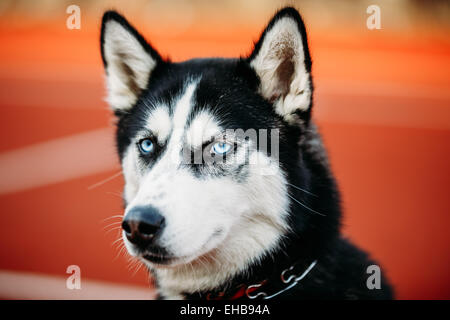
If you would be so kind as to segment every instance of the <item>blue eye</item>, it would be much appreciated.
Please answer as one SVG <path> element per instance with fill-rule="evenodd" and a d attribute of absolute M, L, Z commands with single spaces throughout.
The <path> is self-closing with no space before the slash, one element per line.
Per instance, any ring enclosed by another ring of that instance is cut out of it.
<path fill-rule="evenodd" d="M 148 139 L 144 139 L 139 142 L 139 148 L 142 153 L 146 155 L 151 153 L 153 150 L 154 149 L 154 145 L 151 139 L 146 138 Z"/>
<path fill-rule="evenodd" d="M 232 149 L 232 145 L 229 144 L 225 142 L 217 142 L 212 146 L 212 150 L 215 154 L 222 155 L 227 153 Z"/>

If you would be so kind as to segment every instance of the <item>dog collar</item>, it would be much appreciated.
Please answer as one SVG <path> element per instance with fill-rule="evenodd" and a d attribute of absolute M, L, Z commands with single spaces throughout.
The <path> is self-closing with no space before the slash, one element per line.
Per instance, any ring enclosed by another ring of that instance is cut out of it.
<path fill-rule="evenodd" d="M 265 300 L 273 298 L 291 289 L 297 285 L 301 280 L 305 278 L 308 273 L 316 266 L 317 259 L 310 264 L 304 272 L 299 275 L 292 274 L 293 269 L 295 268 L 295 264 L 286 269 L 281 272 L 280 277 L 281 283 L 283 287 L 282 289 L 270 294 L 264 291 L 260 291 L 270 282 L 266 279 L 256 284 L 248 285 L 248 286 L 243 284 L 239 285 L 237 291 L 231 296 L 227 297 L 225 292 L 220 292 L 215 294 L 209 293 L 206 297 L 207 300 L 221 300 L 225 299 L 232 300 L 236 300 L 245 297 L 249 299 L 256 299 L 260 298 Z"/>

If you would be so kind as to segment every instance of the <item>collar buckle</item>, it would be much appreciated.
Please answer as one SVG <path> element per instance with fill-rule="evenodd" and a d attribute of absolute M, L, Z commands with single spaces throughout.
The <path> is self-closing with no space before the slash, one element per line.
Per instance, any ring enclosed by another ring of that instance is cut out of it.
<path fill-rule="evenodd" d="M 264 282 L 248 286 L 245 292 L 246 296 L 250 299 L 254 299 L 261 298 L 265 300 L 270 299 L 292 288 L 298 284 L 314 267 L 317 263 L 317 260 L 314 260 L 302 274 L 298 276 L 290 275 L 286 280 L 286 274 L 294 269 L 294 265 L 293 265 L 286 269 L 282 271 L 280 277 L 283 284 L 289 284 L 288 286 L 273 294 L 269 296 L 266 292 L 260 291 L 255 294 L 251 294 L 259 289 L 263 285 L 265 281 Z"/>
<path fill-rule="evenodd" d="M 256 299 L 261 297 L 264 300 L 267 295 L 267 293 L 260 291 L 262 292 L 258 292 L 254 295 L 250 294 L 254 291 L 255 291 L 263 285 L 263 283 L 260 283 L 256 284 L 248 286 L 245 292 L 246 296 L 250 299 Z"/>

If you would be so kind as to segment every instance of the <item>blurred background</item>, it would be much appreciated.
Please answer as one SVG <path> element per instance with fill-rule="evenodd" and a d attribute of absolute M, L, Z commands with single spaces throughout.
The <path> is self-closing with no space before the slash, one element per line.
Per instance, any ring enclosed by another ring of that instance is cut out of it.
<path fill-rule="evenodd" d="M 215 1 L 198 0 L 146 1 L 39 1 L 1 0 L 0 5 L 0 264 L 0 298 L 51 299 L 153 298 L 154 293 L 146 272 L 127 257 L 118 240 L 120 217 L 108 218 L 122 213 L 121 193 L 123 182 L 113 140 L 113 119 L 104 101 L 103 69 L 99 49 L 100 19 L 105 10 L 114 8 L 125 15 L 163 55 L 178 61 L 198 56 L 236 56 L 248 54 L 260 33 L 276 10 L 287 4 L 297 6 L 304 18 L 308 29 L 315 85 L 314 116 L 322 132 L 342 194 L 344 212 L 343 233 L 381 262 L 382 272 L 391 279 L 399 299 L 450 299 L 450 202 L 449 198 L 450 120 L 450 6 L 448 1 L 391 0 L 363 1 L 305 1 L 239 0 Z M 71 264 L 81 268 L 81 290 L 66 289 L 67 268 Z M 67 7 L 73 3 L 81 9 L 81 29 L 67 29 Z M 374 3 L 381 9 L 381 29 L 369 30 L 365 22 L 370 15 L 365 10 Z"/>

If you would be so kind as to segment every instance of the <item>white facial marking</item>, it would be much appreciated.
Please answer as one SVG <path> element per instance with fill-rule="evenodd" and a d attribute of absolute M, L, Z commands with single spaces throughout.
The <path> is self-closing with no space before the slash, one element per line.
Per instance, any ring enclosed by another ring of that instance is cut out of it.
<path fill-rule="evenodd" d="M 191 123 L 186 135 L 186 140 L 189 145 L 194 148 L 201 147 L 204 142 L 209 140 L 213 137 L 218 135 L 222 131 L 220 127 L 212 115 L 206 111 L 202 111 L 197 115 Z"/>
<path fill-rule="evenodd" d="M 148 118 L 147 123 L 147 128 L 152 131 L 153 135 L 154 133 L 160 143 L 165 143 L 169 137 L 172 130 L 172 121 L 170 117 L 168 109 L 165 107 L 158 107 L 152 110 Z"/>
<path fill-rule="evenodd" d="M 125 200 L 129 203 L 137 194 L 140 182 L 140 176 L 138 168 L 138 155 L 135 149 L 135 145 L 132 143 L 126 150 L 122 159 L 122 165 L 125 182 L 124 191 L 124 196 Z"/>
<path fill-rule="evenodd" d="M 185 128 L 190 112 L 192 108 L 192 98 L 198 83 L 198 80 L 188 85 L 183 95 L 180 99 L 176 104 L 172 121 L 173 125 L 173 130 L 172 135 L 169 142 L 168 148 L 168 152 L 171 156 L 173 163 L 180 164 L 182 160 L 181 157 L 181 149 L 183 145 L 182 140 L 185 132 Z"/>

